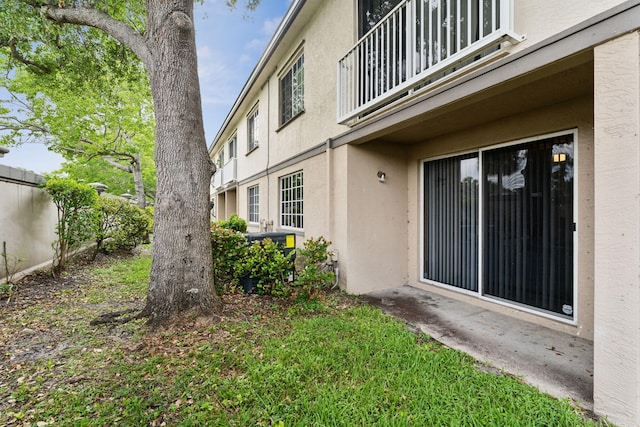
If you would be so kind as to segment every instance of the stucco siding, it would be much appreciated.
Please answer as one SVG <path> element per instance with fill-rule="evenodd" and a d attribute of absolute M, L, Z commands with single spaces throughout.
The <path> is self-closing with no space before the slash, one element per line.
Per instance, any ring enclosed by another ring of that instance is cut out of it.
<path fill-rule="evenodd" d="M 51 261 L 54 254 L 51 244 L 56 238 L 55 229 L 57 218 L 57 209 L 45 191 L 35 186 L 0 180 L 0 240 L 0 244 L 5 241 L 8 257 L 12 260 L 20 259 L 19 270 L 27 270 L 32 267 Z M 3 268 L 0 272 L 0 279 L 6 275 Z"/>
<path fill-rule="evenodd" d="M 594 349 L 594 404 L 597 412 L 607 414 L 613 423 L 623 426 L 638 426 L 640 422 L 640 171 L 640 34 L 634 32 L 595 48 L 595 218 L 595 326 Z"/>

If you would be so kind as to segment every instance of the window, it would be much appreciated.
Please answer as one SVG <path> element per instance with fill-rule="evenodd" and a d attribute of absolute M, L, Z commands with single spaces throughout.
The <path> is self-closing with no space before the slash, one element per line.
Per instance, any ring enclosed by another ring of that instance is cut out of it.
<path fill-rule="evenodd" d="M 423 270 L 425 279 L 527 306 L 563 316 L 572 317 L 574 304 L 573 239 L 574 174 L 573 133 L 484 151 L 469 155 L 424 162 L 424 257 Z"/>
<path fill-rule="evenodd" d="M 359 37 L 361 37 L 371 29 L 389 13 L 393 9 L 399 4 L 401 0 L 359 0 L 358 4 L 359 16 L 358 28 L 359 30 Z"/>
<path fill-rule="evenodd" d="M 280 204 L 281 208 L 280 217 L 280 224 L 284 227 L 289 227 L 303 229 L 303 172 L 299 171 L 280 178 Z"/>
<path fill-rule="evenodd" d="M 259 185 L 255 185 L 248 188 L 248 219 L 250 223 L 259 223 Z"/>
<path fill-rule="evenodd" d="M 216 162 L 218 167 L 220 167 L 224 166 L 225 162 L 225 157 L 224 159 L 225 154 L 224 152 L 224 148 L 225 147 L 221 148 L 216 157 Z"/>
<path fill-rule="evenodd" d="M 235 135 L 229 140 L 228 144 L 229 152 L 229 156 L 228 160 L 231 160 L 237 157 L 237 135 Z"/>
<path fill-rule="evenodd" d="M 280 125 L 283 125 L 304 111 L 304 54 L 302 54 L 280 80 Z"/>
<path fill-rule="evenodd" d="M 247 151 L 250 152 L 254 150 L 254 149 L 258 147 L 258 117 L 259 111 L 257 107 L 249 116 L 247 121 L 248 125 L 248 144 Z"/>

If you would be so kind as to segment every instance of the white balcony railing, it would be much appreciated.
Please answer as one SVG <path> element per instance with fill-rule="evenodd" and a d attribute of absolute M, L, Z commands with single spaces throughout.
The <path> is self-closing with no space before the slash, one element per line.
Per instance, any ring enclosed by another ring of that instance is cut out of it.
<path fill-rule="evenodd" d="M 218 169 L 214 175 L 212 180 L 212 184 L 211 185 L 214 190 L 220 188 L 222 185 L 222 170 Z"/>
<path fill-rule="evenodd" d="M 516 43 L 524 39 L 513 32 L 513 0 L 404 0 L 361 38 L 358 42 L 338 63 L 338 123 L 344 123 L 391 101 L 419 85 L 425 85 L 431 80 L 472 63 L 481 55 L 505 40 Z"/>
<path fill-rule="evenodd" d="M 232 158 L 223 166 L 222 171 L 222 184 L 225 185 L 229 183 L 233 182 L 237 180 L 237 158 Z"/>
<path fill-rule="evenodd" d="M 237 158 L 231 158 L 223 167 L 219 167 L 212 179 L 212 183 L 211 185 L 214 190 L 217 190 L 224 186 L 237 180 Z"/>

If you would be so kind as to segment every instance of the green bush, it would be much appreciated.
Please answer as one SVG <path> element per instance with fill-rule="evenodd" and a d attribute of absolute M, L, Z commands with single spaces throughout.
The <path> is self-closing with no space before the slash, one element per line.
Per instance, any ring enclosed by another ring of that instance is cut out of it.
<path fill-rule="evenodd" d="M 287 284 L 287 280 L 293 267 L 293 263 L 292 259 L 294 252 L 285 255 L 278 244 L 267 238 L 266 238 L 261 241 L 256 241 L 248 247 L 246 259 L 236 265 L 236 272 L 239 277 L 247 276 L 252 279 L 257 280 L 257 285 L 258 294 L 263 295 L 269 295 L 281 297 L 289 296 L 291 292 L 290 288 Z"/>
<path fill-rule="evenodd" d="M 100 197 L 96 210 L 96 253 L 101 250 L 108 252 L 116 250 L 132 250 L 137 246 L 147 241 L 150 228 L 151 220 L 146 211 L 130 203 L 126 200 L 118 198 Z"/>
<path fill-rule="evenodd" d="M 234 213 L 230 217 L 229 219 L 225 220 L 218 221 L 218 225 L 223 228 L 233 230 L 242 233 L 246 233 L 247 229 L 247 222 Z"/>
<path fill-rule="evenodd" d="M 310 239 L 304 242 L 304 248 L 297 249 L 298 259 L 302 259 L 302 266 L 298 269 L 295 280 L 292 285 L 297 289 L 297 296 L 303 299 L 310 299 L 314 297 L 318 291 L 335 281 L 335 274 L 329 267 L 330 254 L 327 248 L 332 244 L 321 237 L 314 239 Z"/>
<path fill-rule="evenodd" d="M 248 249 L 248 244 L 246 239 L 242 233 L 228 228 L 224 228 L 213 222 L 211 229 L 211 236 L 214 280 L 216 285 L 216 290 L 220 295 L 234 288 L 238 283 L 239 277 L 236 273 L 236 268 L 243 263 L 246 258 Z"/>
<path fill-rule="evenodd" d="M 58 221 L 56 227 L 57 240 L 53 243 L 54 251 L 53 273 L 58 274 L 64 269 L 70 252 L 91 239 L 95 231 L 95 222 L 93 218 L 93 209 L 98 199 L 97 191 L 86 184 L 82 184 L 70 178 L 50 178 L 43 188 L 50 194 L 58 211 Z"/>
<path fill-rule="evenodd" d="M 148 234 L 153 233 L 154 219 L 155 212 L 154 211 L 154 207 L 152 206 L 147 205 L 144 210 L 148 218 Z"/>

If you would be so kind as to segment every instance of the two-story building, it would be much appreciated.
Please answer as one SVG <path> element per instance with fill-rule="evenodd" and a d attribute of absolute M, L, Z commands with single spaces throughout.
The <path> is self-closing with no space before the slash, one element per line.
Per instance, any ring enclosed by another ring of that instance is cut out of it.
<path fill-rule="evenodd" d="M 350 293 L 361 293 L 408 284 L 594 341 L 594 410 L 621 425 L 640 425 L 640 1 L 602 0 L 531 1 L 519 0 L 294 0 L 210 147 L 210 154 L 220 167 L 212 182 L 212 195 L 218 220 L 236 212 L 249 221 L 250 230 L 292 230 L 302 238 L 325 236 L 339 252 L 341 286 Z"/>

